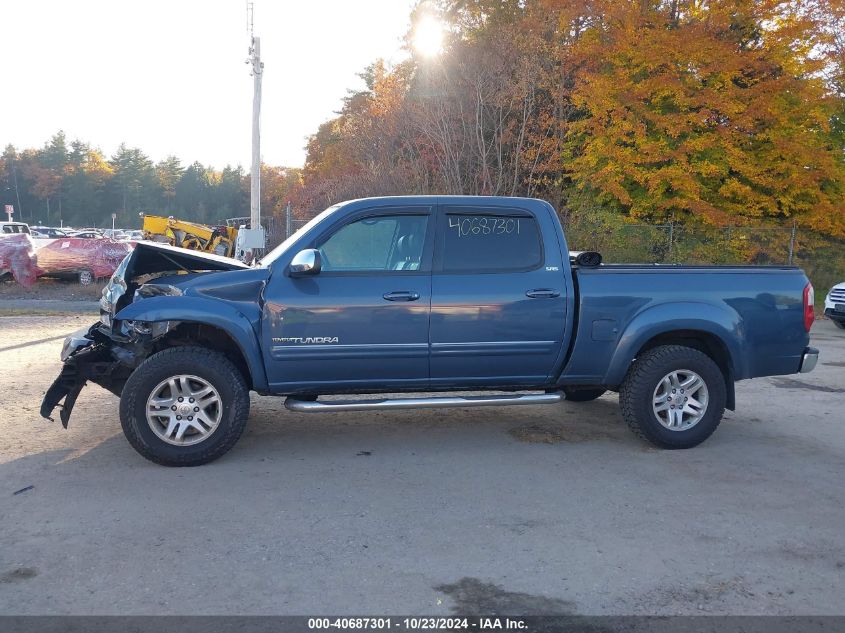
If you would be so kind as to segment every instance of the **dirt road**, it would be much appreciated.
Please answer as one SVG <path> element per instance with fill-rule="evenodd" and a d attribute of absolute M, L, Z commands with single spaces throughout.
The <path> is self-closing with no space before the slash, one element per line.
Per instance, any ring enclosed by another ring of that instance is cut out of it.
<path fill-rule="evenodd" d="M 815 339 L 823 354 L 816 373 L 740 383 L 737 409 L 704 446 L 685 452 L 657 451 L 641 443 L 623 425 L 612 393 L 593 403 L 502 409 L 311 415 L 291 414 L 278 399 L 254 397 L 248 429 L 236 448 L 216 463 L 195 469 L 167 469 L 144 461 L 124 441 L 117 419 L 117 399 L 96 386 L 83 390 L 68 431 L 37 416 L 42 394 L 58 371 L 61 336 L 92 320 L 92 316 L 0 317 L 0 553 L 0 614 L 229 614 L 252 613 L 442 614 L 478 612 L 612 614 L 737 613 L 842 614 L 845 571 L 845 336 L 825 322 L 817 324 Z"/>

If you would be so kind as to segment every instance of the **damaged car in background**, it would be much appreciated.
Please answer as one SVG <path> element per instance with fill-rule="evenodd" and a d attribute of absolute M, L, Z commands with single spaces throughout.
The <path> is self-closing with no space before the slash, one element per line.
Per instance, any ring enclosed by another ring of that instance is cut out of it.
<path fill-rule="evenodd" d="M 243 431 L 249 412 L 249 392 L 286 397 L 286 408 L 300 412 L 316 412 L 495 406 L 552 405 L 564 400 L 582 404 L 617 391 L 623 417 L 638 436 L 664 449 L 692 448 L 709 437 L 735 402 L 735 382 L 750 378 L 812 371 L 819 355 L 808 343 L 815 310 L 813 288 L 800 268 L 785 266 L 690 266 L 604 265 L 597 253 L 570 253 L 556 211 L 545 201 L 521 198 L 450 196 L 411 196 L 355 200 L 328 208 L 252 267 L 224 257 L 143 241 L 123 260 L 102 292 L 100 322 L 67 338 L 62 349 L 63 370 L 45 395 L 40 414 L 48 418 L 56 408 L 65 427 L 83 385 L 91 381 L 120 396 L 120 421 L 127 439 L 141 455 L 162 465 L 189 466 L 209 462 L 229 451 Z M 346 399 L 321 399 L 321 395 L 353 394 Z M 400 394 L 387 397 L 361 397 L 367 394 Z"/>

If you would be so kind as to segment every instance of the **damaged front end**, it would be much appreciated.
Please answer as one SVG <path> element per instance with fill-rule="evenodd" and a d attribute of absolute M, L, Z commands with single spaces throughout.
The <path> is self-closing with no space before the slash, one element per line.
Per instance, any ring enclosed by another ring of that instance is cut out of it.
<path fill-rule="evenodd" d="M 61 354 L 62 370 L 45 394 L 40 410 L 42 417 L 52 420 L 53 411 L 58 407 L 61 423 L 66 429 L 77 397 L 87 382 L 92 382 L 119 396 L 132 371 L 154 350 L 156 342 L 179 322 L 170 321 L 149 323 L 137 321 L 116 321 L 114 317 L 123 308 L 135 300 L 164 295 L 177 296 L 182 293 L 175 285 L 151 283 L 156 279 L 165 275 L 187 275 L 200 272 L 234 270 L 248 268 L 245 264 L 228 258 L 152 243 L 139 243 L 118 267 L 102 293 L 99 322 L 72 334 L 65 339 Z"/>
<path fill-rule="evenodd" d="M 65 339 L 62 352 L 63 365 L 60 374 L 47 391 L 41 405 L 40 412 L 43 417 L 52 420 L 52 411 L 60 405 L 59 414 L 63 427 L 67 428 L 71 412 L 78 396 L 87 381 L 96 383 L 119 396 L 132 368 L 117 361 L 111 352 L 111 341 L 101 330 L 101 324 L 93 324 L 88 330 L 80 330 Z"/>

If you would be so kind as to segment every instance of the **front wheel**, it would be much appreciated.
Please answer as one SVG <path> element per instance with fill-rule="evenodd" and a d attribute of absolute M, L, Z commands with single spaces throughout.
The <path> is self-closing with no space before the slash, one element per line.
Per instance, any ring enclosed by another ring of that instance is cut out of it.
<path fill-rule="evenodd" d="M 843 321 L 835 319 L 831 319 L 831 320 L 836 327 L 840 329 L 845 329 L 845 321 Z"/>
<path fill-rule="evenodd" d="M 91 285 L 95 282 L 95 277 L 92 271 L 88 270 L 83 270 L 78 273 L 78 280 L 79 284 L 85 286 Z"/>
<path fill-rule="evenodd" d="M 709 356 L 698 350 L 678 345 L 667 345 L 651 349 L 639 356 L 629 370 L 620 390 L 620 405 L 624 419 L 635 434 L 661 448 L 682 449 L 697 446 L 713 433 L 721 421 L 726 401 L 725 379 L 719 367 Z"/>
<path fill-rule="evenodd" d="M 243 375 L 224 355 L 213 351 L 195 347 L 175 347 L 156 353 L 148 358 L 131 374 L 122 391 L 120 407 L 121 424 L 125 435 L 135 450 L 151 461 L 168 466 L 194 466 L 211 462 L 226 453 L 238 440 L 245 426 L 249 410 L 249 393 Z"/>

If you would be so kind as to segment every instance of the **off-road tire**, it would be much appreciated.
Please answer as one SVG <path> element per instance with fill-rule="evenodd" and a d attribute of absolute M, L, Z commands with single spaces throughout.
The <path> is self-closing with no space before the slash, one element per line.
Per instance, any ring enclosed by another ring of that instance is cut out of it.
<path fill-rule="evenodd" d="M 249 412 L 249 392 L 244 377 L 231 361 L 220 353 L 202 348 L 185 346 L 167 349 L 152 355 L 140 364 L 130 376 L 122 391 L 120 406 L 120 419 L 125 436 L 134 449 L 147 459 L 164 466 L 198 466 L 212 461 L 220 457 L 232 448 L 242 434 Z M 146 420 L 146 403 L 151 392 L 161 381 L 178 374 L 191 374 L 207 380 L 218 392 L 222 401 L 223 415 L 218 427 L 205 441 L 189 446 L 177 446 L 169 444 L 155 435 Z"/>
<path fill-rule="evenodd" d="M 580 389 L 572 387 L 564 387 L 563 390 L 566 401 L 579 403 L 593 401 L 603 395 L 607 390 L 599 388 L 585 389 Z"/>
<path fill-rule="evenodd" d="M 666 345 L 651 349 L 639 356 L 629 369 L 620 390 L 620 406 L 623 417 L 632 431 L 641 438 L 661 448 L 670 449 L 684 449 L 694 447 L 706 440 L 717 428 L 723 416 L 726 400 L 726 388 L 724 375 L 716 363 L 708 356 L 699 350 L 679 345 Z M 680 368 L 696 372 L 705 382 L 709 396 L 707 409 L 703 417 L 695 426 L 683 431 L 670 430 L 661 425 L 653 409 L 653 396 L 658 383 L 669 373 Z"/>

